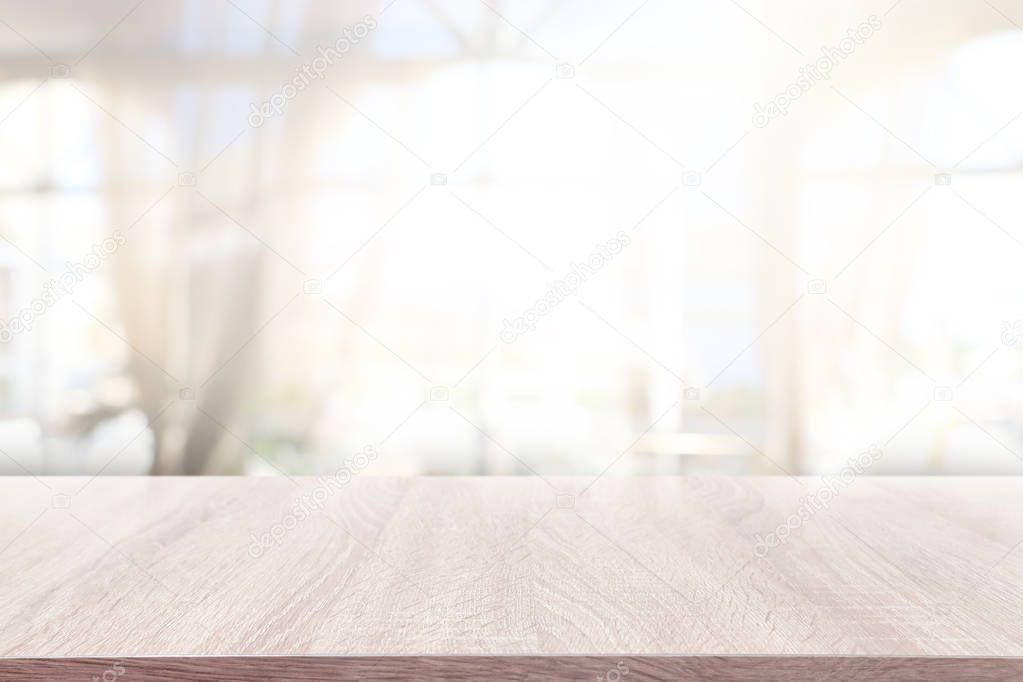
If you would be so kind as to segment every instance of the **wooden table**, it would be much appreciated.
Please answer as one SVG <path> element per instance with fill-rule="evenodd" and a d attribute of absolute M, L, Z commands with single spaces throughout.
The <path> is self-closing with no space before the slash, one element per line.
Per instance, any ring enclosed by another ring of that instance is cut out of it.
<path fill-rule="evenodd" d="M 728 478 L 724 477 L 576 478 L 342 478 L 0 478 L 0 656 L 0 679 L 201 680 L 310 679 L 569 679 L 806 680 L 810 679 L 989 680 L 1023 679 L 1023 531 L 1023 478 Z"/>

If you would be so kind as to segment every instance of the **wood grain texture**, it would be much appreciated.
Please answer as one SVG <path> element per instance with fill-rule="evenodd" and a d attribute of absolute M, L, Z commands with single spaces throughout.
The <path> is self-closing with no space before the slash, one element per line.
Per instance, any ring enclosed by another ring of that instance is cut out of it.
<path fill-rule="evenodd" d="M 497 665 L 507 678 L 526 679 L 544 666 L 567 679 L 590 679 L 627 660 L 634 680 L 650 665 L 664 665 L 669 678 L 738 679 L 758 665 L 789 679 L 853 679 L 870 665 L 898 666 L 898 679 L 961 679 L 966 668 L 971 679 L 1023 678 L 1018 659 L 1023 649 L 1023 478 L 859 478 L 841 486 L 820 478 L 699 476 L 586 480 L 570 478 L 358 478 L 345 483 L 312 478 L 0 478 L 0 650 L 0 678 L 45 679 L 117 660 L 162 679 L 291 679 L 297 660 L 249 657 L 297 657 L 323 679 L 353 679 L 380 656 L 390 665 L 419 667 L 418 678 L 451 677 L 476 665 Z M 826 505 L 792 522 L 827 485 L 837 491 Z M 757 538 L 780 537 L 786 522 L 794 529 L 766 554 Z M 161 666 L 180 673 L 185 677 L 159 677 Z"/>
<path fill-rule="evenodd" d="M 62 682 L 69 680 L 118 679 L 131 680 L 209 682 L 368 680 L 414 679 L 428 682 L 488 680 L 642 682 L 652 680 L 678 680 L 686 682 L 790 682 L 797 680 L 844 682 L 864 680 L 897 680 L 901 682 L 1002 682 L 1023 678 L 1023 658 L 950 658 L 808 657 L 666 656 L 618 657 L 515 656 L 337 657 L 258 657 L 176 657 L 37 659 L 0 659 L 0 679 L 27 682 Z"/>

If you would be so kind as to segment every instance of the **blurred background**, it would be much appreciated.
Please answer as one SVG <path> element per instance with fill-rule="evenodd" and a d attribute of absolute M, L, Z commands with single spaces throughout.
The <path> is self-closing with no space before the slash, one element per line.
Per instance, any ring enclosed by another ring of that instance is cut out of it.
<path fill-rule="evenodd" d="M 1023 186 L 1023 89 L 1013 85 L 1023 58 L 1023 0 L 702 2 L 662 0 L 404 0 L 325 2 L 306 0 L 1 0 L 0 28 L 0 472 L 7 474 L 279 474 L 332 472 L 357 453 L 374 448 L 371 474 L 830 473 L 873 444 L 883 451 L 871 474 L 1023 473 Z"/>

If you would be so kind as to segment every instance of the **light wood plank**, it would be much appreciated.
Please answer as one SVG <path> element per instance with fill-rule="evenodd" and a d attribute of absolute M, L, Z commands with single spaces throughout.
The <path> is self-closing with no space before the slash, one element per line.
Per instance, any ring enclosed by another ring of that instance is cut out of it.
<path fill-rule="evenodd" d="M 360 478 L 342 483 L 310 478 L 1 478 L 0 485 L 0 654 L 8 671 L 57 676 L 64 666 L 93 670 L 100 660 L 123 659 L 157 673 L 142 657 L 171 657 L 198 675 L 248 674 L 252 656 L 310 657 L 309 669 L 338 680 L 361 672 L 356 657 L 428 657 L 449 676 L 471 668 L 472 656 L 489 657 L 510 676 L 532 674 L 523 657 L 546 657 L 549 664 L 579 679 L 575 656 L 594 656 L 599 665 L 629 658 L 635 680 L 645 664 L 667 665 L 679 675 L 752 666 L 838 675 L 873 661 L 928 680 L 922 671 L 1016 671 L 1023 644 L 1023 478 L 911 478 L 861 477 L 843 486 L 819 478 L 698 476 L 582 479 L 568 478 Z M 778 530 L 827 485 L 838 491 L 825 506 L 808 515 L 786 541 L 759 556 L 757 540 Z M 226 657 L 206 671 L 181 657 Z M 267 547 L 253 545 L 253 537 L 275 534 Z M 425 659 L 403 658 L 402 667 Z"/>

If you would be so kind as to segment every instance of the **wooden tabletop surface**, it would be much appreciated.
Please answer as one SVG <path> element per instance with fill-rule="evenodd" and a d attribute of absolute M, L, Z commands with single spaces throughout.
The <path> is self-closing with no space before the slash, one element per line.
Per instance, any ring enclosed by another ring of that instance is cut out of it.
<path fill-rule="evenodd" d="M 326 679 L 392 677 L 401 665 L 421 679 L 489 676 L 498 678 L 561 677 L 568 679 L 697 679 L 711 669 L 722 679 L 739 679 L 760 665 L 762 679 L 813 679 L 825 672 L 840 680 L 899 667 L 903 679 L 1003 679 L 1008 672 L 1022 680 L 1023 593 L 1023 478 L 856 477 L 851 480 L 783 477 L 672 477 L 579 479 L 526 477 L 380 478 L 0 477 L 0 656 L 0 679 L 57 679 L 72 672 L 86 679 L 185 679 L 287 679 L 299 669 Z"/>

